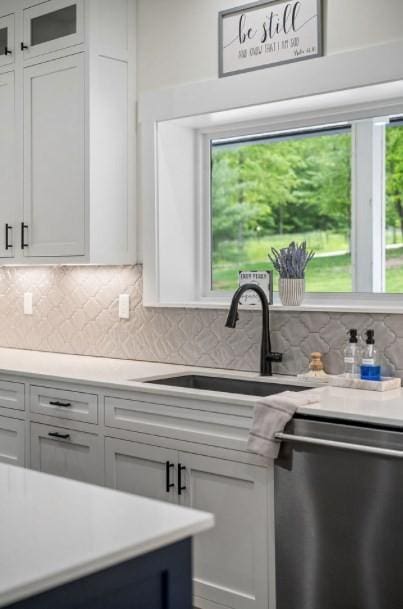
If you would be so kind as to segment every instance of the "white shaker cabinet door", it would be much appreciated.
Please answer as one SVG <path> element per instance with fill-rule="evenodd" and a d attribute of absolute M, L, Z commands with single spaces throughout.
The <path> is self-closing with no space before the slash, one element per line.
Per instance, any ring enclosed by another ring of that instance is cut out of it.
<path fill-rule="evenodd" d="M 102 441 L 97 435 L 84 432 L 80 432 L 66 428 L 55 427 L 42 424 L 31 423 L 31 465 L 32 469 L 51 474 L 95 484 L 103 484 L 103 466 Z"/>
<path fill-rule="evenodd" d="M 0 75 L 0 258 L 14 257 L 17 235 L 16 219 L 19 214 L 18 204 L 17 171 L 17 152 L 15 104 L 15 75 L 13 71 Z"/>
<path fill-rule="evenodd" d="M 21 245 L 26 257 L 46 257 L 79 256 L 85 254 L 85 131 L 84 54 L 77 54 L 72 56 L 54 60 L 24 69 L 24 224 L 21 228 Z"/>
<path fill-rule="evenodd" d="M 25 462 L 25 422 L 20 420 L 1 416 L 0 419 L 0 462 L 7 463 L 7 464 L 24 466 Z"/>
<path fill-rule="evenodd" d="M 176 471 L 177 451 L 135 442 L 111 438 L 105 438 L 106 485 L 121 491 L 129 492 L 154 499 L 177 503 L 176 478 Z"/>
<path fill-rule="evenodd" d="M 266 469 L 221 459 L 184 453 L 179 453 L 179 467 L 184 468 L 181 472 L 181 504 L 194 508 L 213 513 L 216 521 L 214 529 L 195 537 L 194 543 L 194 605 L 201 609 L 210 608 L 212 603 L 233 609 L 269 609 L 268 588 L 268 504 L 267 479 L 268 473 Z"/>

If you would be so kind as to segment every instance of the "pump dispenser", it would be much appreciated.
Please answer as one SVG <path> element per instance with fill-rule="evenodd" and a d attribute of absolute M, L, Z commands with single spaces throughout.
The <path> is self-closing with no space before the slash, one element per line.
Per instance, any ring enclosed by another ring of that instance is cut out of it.
<path fill-rule="evenodd" d="M 377 381 L 381 380 L 381 367 L 378 362 L 378 356 L 375 344 L 374 330 L 367 330 L 366 335 L 366 342 L 361 364 L 361 379 L 366 380 L 372 380 Z"/>
<path fill-rule="evenodd" d="M 349 336 L 348 341 L 344 350 L 344 376 L 349 379 L 354 378 L 359 378 L 360 364 L 360 359 L 361 353 L 358 345 L 357 330 L 355 329 L 350 329 L 348 335 Z"/>

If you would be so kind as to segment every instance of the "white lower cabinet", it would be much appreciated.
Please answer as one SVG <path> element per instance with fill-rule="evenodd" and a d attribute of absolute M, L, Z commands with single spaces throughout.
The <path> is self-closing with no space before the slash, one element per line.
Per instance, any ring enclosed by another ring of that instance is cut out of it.
<path fill-rule="evenodd" d="M 36 470 L 85 482 L 99 484 L 103 483 L 102 441 L 97 435 L 64 428 L 35 423 L 31 423 L 31 467 Z"/>
<path fill-rule="evenodd" d="M 213 513 L 215 517 L 215 528 L 195 537 L 193 546 L 194 594 L 194 609 L 273 609 L 275 605 L 274 574 L 274 544 L 273 469 L 239 448 L 238 430 L 235 444 L 228 449 L 228 435 L 223 434 L 223 445 L 219 444 L 219 432 L 208 434 L 216 425 L 220 404 L 203 408 L 203 403 L 189 405 L 187 400 L 159 404 L 156 397 L 140 396 L 135 391 L 119 396 L 105 397 L 97 387 L 49 382 L 41 386 L 31 379 L 24 382 L 2 378 L 0 382 L 0 461 L 11 464 L 26 465 L 43 472 L 96 484 L 105 484 L 114 489 Z M 227 414 L 227 405 L 223 405 L 220 425 L 232 431 L 233 413 Z M 25 442 L 25 430 L 29 424 L 30 437 Z M 25 395 L 29 396 L 29 408 L 25 410 Z M 143 425 L 152 430 L 152 434 L 142 430 Z M 204 432 L 200 441 L 201 421 Z M 30 448 L 25 455 L 25 447 L 29 443 Z"/>
<path fill-rule="evenodd" d="M 216 521 L 214 529 L 194 539 L 194 587 L 195 605 L 202 609 L 210 607 L 209 601 L 233 609 L 267 609 L 269 605 L 268 596 L 268 490 L 267 469 L 236 462 L 193 454 L 179 453 L 179 465 L 186 468 L 182 473 L 182 483 L 185 488 L 180 496 L 182 504 L 197 509 L 213 513 Z"/>
<path fill-rule="evenodd" d="M 268 592 L 268 474 L 265 468 L 258 467 L 214 457 L 209 457 L 125 440 L 106 438 L 105 445 L 106 484 L 117 489 L 159 499 L 171 501 L 194 508 L 211 512 L 215 515 L 216 524 L 213 530 L 197 537 L 194 542 L 194 605 L 200 609 L 211 609 L 217 607 L 236 609 L 269 609 Z"/>
<path fill-rule="evenodd" d="M 6 381 L 0 380 L 0 407 L 5 408 L 10 408 L 14 410 L 25 410 L 25 387 L 23 383 L 13 382 Z"/>
<path fill-rule="evenodd" d="M 160 500 L 177 502 L 176 486 L 174 481 L 176 472 L 177 451 L 135 442 L 117 439 L 105 438 L 105 481 L 107 486 L 123 491 Z"/>
<path fill-rule="evenodd" d="M 24 466 L 25 462 L 25 422 L 20 420 L 1 416 L 0 419 L 0 462 L 7 463 L 7 464 Z"/>

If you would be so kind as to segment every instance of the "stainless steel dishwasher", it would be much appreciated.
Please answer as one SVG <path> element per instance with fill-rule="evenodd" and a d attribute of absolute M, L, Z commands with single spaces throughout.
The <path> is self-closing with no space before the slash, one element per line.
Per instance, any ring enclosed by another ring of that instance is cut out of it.
<path fill-rule="evenodd" d="M 283 441 L 279 457 L 275 465 L 276 574 L 277 592 L 277 609 L 403 609 L 403 431 L 346 422 L 327 422 L 317 419 L 297 417 L 278 435 Z"/>

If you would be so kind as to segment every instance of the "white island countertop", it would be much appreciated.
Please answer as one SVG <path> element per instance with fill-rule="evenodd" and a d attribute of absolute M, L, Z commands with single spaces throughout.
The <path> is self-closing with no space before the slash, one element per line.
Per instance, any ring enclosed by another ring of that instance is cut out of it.
<path fill-rule="evenodd" d="M 144 554 L 184 539 L 211 528 L 214 523 L 213 515 L 141 497 L 44 474 L 26 469 L 0 464 L 0 603 L 1 607 Z"/>
<path fill-rule="evenodd" d="M 160 385 L 144 384 L 144 381 L 173 375 L 196 374 L 242 378 L 264 382 L 286 383 L 308 385 L 295 377 L 285 376 L 261 377 L 256 373 L 195 367 L 160 363 L 105 358 L 0 348 L 0 372 L 7 376 L 11 374 L 27 376 L 38 379 L 85 384 L 121 390 L 133 390 L 161 396 L 186 397 L 208 401 L 252 406 L 251 411 L 256 401 L 256 397 L 234 394 Z M 324 386 L 317 388 L 318 403 L 299 409 L 299 413 L 329 418 L 333 418 L 403 428 L 403 389 L 382 392 Z"/>

